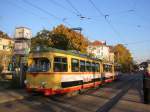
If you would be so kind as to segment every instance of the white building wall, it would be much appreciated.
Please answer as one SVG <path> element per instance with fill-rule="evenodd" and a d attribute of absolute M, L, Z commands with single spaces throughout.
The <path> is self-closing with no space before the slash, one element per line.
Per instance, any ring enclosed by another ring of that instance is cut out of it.
<path fill-rule="evenodd" d="M 14 36 L 15 41 L 14 50 L 14 54 L 23 54 L 21 55 L 27 54 L 30 50 L 30 40 L 32 36 L 31 30 L 29 28 L 23 27 L 18 27 L 17 29 L 16 27 L 15 34 L 15 38 Z"/>
<path fill-rule="evenodd" d="M 114 62 L 114 54 L 115 53 L 111 52 L 109 54 L 109 60 L 110 62 Z"/>
<path fill-rule="evenodd" d="M 105 45 L 98 46 L 94 46 L 91 45 L 87 48 L 87 52 L 94 55 L 95 57 L 103 60 L 109 60 L 109 47 Z"/>
<path fill-rule="evenodd" d="M 31 39 L 32 35 L 31 30 L 27 28 L 23 27 L 18 27 L 20 28 L 16 28 L 15 33 L 15 38 L 24 38 Z"/>

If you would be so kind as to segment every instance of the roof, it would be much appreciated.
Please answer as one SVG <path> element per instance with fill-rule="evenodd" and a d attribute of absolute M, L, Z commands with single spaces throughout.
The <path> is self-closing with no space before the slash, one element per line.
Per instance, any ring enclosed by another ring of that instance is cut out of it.
<path fill-rule="evenodd" d="M 3 38 L 5 37 L 0 37 L 2 39 L 12 40 L 13 42 L 13 39 L 9 37 Z"/>
<path fill-rule="evenodd" d="M 102 61 L 100 59 L 94 58 L 89 56 L 89 55 L 81 53 L 81 52 L 73 50 L 65 51 L 67 50 L 62 50 L 50 47 L 46 48 L 41 48 L 37 50 L 37 49 L 32 50 L 31 53 L 42 52 L 55 52 L 64 54 L 76 56 L 84 58 L 87 58 L 99 61 Z"/>
<path fill-rule="evenodd" d="M 95 40 L 95 41 L 90 43 L 90 45 L 95 46 L 99 46 L 106 45 L 106 42 L 102 42 L 102 41 Z"/>
<path fill-rule="evenodd" d="M 11 38 L 5 33 L 1 31 L 0 32 L 0 38 L 4 39 L 13 40 L 12 38 Z"/>
<path fill-rule="evenodd" d="M 147 60 L 147 61 L 140 63 L 139 66 L 141 66 L 146 67 L 149 63 L 150 65 L 150 60 Z"/>
<path fill-rule="evenodd" d="M 16 29 L 24 28 L 30 30 L 32 30 L 30 28 L 21 26 L 20 27 L 16 27 Z"/>

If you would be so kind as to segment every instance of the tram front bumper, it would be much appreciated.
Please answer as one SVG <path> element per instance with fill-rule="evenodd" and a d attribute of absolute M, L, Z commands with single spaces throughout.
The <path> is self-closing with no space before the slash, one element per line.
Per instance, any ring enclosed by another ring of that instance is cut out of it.
<path fill-rule="evenodd" d="M 51 89 L 53 88 L 47 88 L 33 87 L 26 87 L 26 90 L 29 92 L 39 92 L 44 94 L 45 96 L 49 96 L 54 94 L 53 90 Z"/>

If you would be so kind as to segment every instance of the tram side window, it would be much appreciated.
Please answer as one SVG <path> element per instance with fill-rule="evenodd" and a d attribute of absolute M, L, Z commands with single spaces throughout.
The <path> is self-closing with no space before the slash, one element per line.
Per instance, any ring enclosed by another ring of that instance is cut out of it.
<path fill-rule="evenodd" d="M 67 72 L 68 71 L 67 67 L 68 69 L 67 64 L 67 58 L 63 57 L 54 57 L 54 72 Z"/>
<path fill-rule="evenodd" d="M 92 72 L 95 72 L 96 68 L 94 61 L 92 64 Z"/>
<path fill-rule="evenodd" d="M 80 72 L 85 72 L 85 61 L 81 61 L 80 59 Z"/>
<path fill-rule="evenodd" d="M 109 71 L 112 72 L 112 65 L 109 65 Z"/>
<path fill-rule="evenodd" d="M 104 64 L 103 66 L 104 72 L 108 72 L 108 65 Z"/>
<path fill-rule="evenodd" d="M 112 72 L 112 66 L 110 65 L 105 64 L 103 65 L 104 67 L 104 71 L 107 72 Z"/>
<path fill-rule="evenodd" d="M 91 66 L 91 62 L 87 61 L 86 64 L 86 70 L 87 72 L 91 72 L 92 71 Z"/>
<path fill-rule="evenodd" d="M 121 69 L 121 67 L 119 66 L 115 66 L 115 71 L 119 72 Z"/>
<path fill-rule="evenodd" d="M 28 66 L 28 72 L 47 72 L 50 68 L 50 63 L 49 59 L 45 58 L 35 58 L 33 59 L 34 63 L 33 64 Z"/>
<path fill-rule="evenodd" d="M 99 63 L 96 63 L 95 66 L 95 72 L 99 72 L 100 71 L 100 67 Z"/>
<path fill-rule="evenodd" d="M 71 63 L 72 72 L 79 72 L 79 60 L 77 59 L 73 59 L 72 58 Z"/>

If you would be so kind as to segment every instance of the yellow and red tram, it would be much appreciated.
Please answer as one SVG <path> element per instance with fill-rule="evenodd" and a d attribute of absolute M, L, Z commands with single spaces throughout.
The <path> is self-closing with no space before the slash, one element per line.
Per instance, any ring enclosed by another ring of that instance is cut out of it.
<path fill-rule="evenodd" d="M 103 64 L 100 60 L 91 58 L 85 55 L 77 53 L 74 53 L 67 51 L 60 50 L 52 48 L 46 48 L 44 49 L 38 49 L 33 51 L 29 54 L 28 63 L 28 70 L 26 76 L 25 84 L 28 91 L 37 91 L 42 92 L 46 95 L 60 94 L 69 92 L 81 90 L 87 88 L 98 86 L 103 83 L 103 79 L 107 80 L 104 82 L 109 82 L 113 80 L 114 74 L 113 64 L 111 65 L 107 63 Z M 104 69 L 104 65 L 109 65 L 110 67 L 108 72 L 108 67 L 105 71 Z M 103 73 L 104 75 L 101 74 Z"/>
<path fill-rule="evenodd" d="M 114 67 L 113 63 L 105 63 L 101 64 L 104 65 L 101 67 L 103 67 L 102 71 L 103 69 L 102 74 L 104 81 L 104 82 L 108 83 L 106 82 L 112 82 L 115 78 L 116 77 L 114 71 Z"/>

